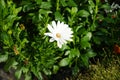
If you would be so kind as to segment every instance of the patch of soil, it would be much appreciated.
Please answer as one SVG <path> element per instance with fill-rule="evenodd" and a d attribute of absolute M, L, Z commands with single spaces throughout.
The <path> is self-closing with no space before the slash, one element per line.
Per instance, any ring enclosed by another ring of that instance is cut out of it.
<path fill-rule="evenodd" d="M 68 68 L 61 68 L 58 72 L 58 73 L 51 76 L 50 80 L 69 80 L 69 77 L 73 76 L 72 75 L 72 69 Z"/>

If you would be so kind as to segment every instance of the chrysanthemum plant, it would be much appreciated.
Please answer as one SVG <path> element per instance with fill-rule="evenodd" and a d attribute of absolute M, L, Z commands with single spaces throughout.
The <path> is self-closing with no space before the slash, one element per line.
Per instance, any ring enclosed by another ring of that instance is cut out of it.
<path fill-rule="evenodd" d="M 96 55 L 93 51 L 91 46 L 92 46 L 91 40 L 92 36 L 92 32 L 95 31 L 96 27 L 96 16 L 98 12 L 98 10 L 99 0 L 94 0 L 96 1 L 90 0 L 48 0 L 44 1 L 40 0 L 23 0 L 19 1 L 13 0 L 7 1 L 1 0 L 0 3 L 0 62 L 4 62 L 5 66 L 5 70 L 8 70 L 12 68 L 16 69 L 15 75 L 19 80 L 20 78 L 22 73 L 25 74 L 25 80 L 31 80 L 33 79 L 32 75 L 36 76 L 39 80 L 43 79 L 42 75 L 47 75 L 56 74 L 59 69 L 63 67 L 69 67 L 73 69 L 73 74 L 75 74 L 79 71 L 81 67 L 88 67 L 89 65 L 89 58 L 93 57 Z"/>

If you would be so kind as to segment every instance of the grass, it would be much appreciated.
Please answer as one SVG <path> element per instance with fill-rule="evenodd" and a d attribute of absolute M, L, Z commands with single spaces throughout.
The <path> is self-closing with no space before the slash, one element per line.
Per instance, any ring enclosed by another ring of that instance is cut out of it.
<path fill-rule="evenodd" d="M 98 59 L 96 64 L 92 64 L 90 65 L 88 70 L 86 71 L 84 72 L 86 73 L 79 73 L 77 79 L 76 80 L 120 80 L 120 55 L 110 55 L 112 56 L 108 55 L 107 56 L 100 60 L 101 59 Z M 70 80 L 74 80 L 75 79 L 72 79 Z"/>

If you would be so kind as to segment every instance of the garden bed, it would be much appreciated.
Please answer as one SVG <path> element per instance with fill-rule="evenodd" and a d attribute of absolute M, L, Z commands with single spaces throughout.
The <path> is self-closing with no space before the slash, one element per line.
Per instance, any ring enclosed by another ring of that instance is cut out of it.
<path fill-rule="evenodd" d="M 120 18 L 120 8 L 118 0 L 113 1 L 111 0 L 53 0 L 1 0 L 0 3 L 0 68 L 0 78 L 4 80 L 4 79 L 9 80 L 9 79 L 18 80 L 77 80 L 88 79 L 86 80 L 105 79 L 119 79 L 120 77 L 116 74 L 119 74 L 120 47 Z"/>

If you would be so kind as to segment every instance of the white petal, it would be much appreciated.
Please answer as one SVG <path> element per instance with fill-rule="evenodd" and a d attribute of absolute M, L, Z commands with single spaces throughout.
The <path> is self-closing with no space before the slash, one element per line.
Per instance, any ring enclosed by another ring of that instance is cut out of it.
<path fill-rule="evenodd" d="M 52 38 L 48 41 L 52 42 L 56 39 Z"/>
<path fill-rule="evenodd" d="M 52 26 L 48 24 L 48 28 L 50 32 L 53 32 L 54 29 L 51 27 Z"/>
<path fill-rule="evenodd" d="M 74 41 L 70 38 L 72 37 L 65 37 L 67 38 L 63 38 L 68 41 Z"/>
<path fill-rule="evenodd" d="M 52 21 L 52 25 L 54 29 L 56 29 L 56 25 L 57 26 L 55 21 Z"/>
<path fill-rule="evenodd" d="M 65 43 L 61 40 L 63 39 L 59 39 L 59 42 L 61 45 Z"/>
<path fill-rule="evenodd" d="M 67 43 L 65 39 L 61 38 L 61 43 L 64 44 L 65 43 L 66 44 Z"/>
<path fill-rule="evenodd" d="M 60 27 L 60 21 L 58 21 L 57 24 L 57 28 Z"/>
<path fill-rule="evenodd" d="M 59 42 L 61 41 L 57 41 L 57 44 L 60 49 L 62 46 L 63 45 Z"/>
<path fill-rule="evenodd" d="M 43 35 L 50 36 L 52 37 L 54 35 L 51 33 L 46 33 Z"/>

